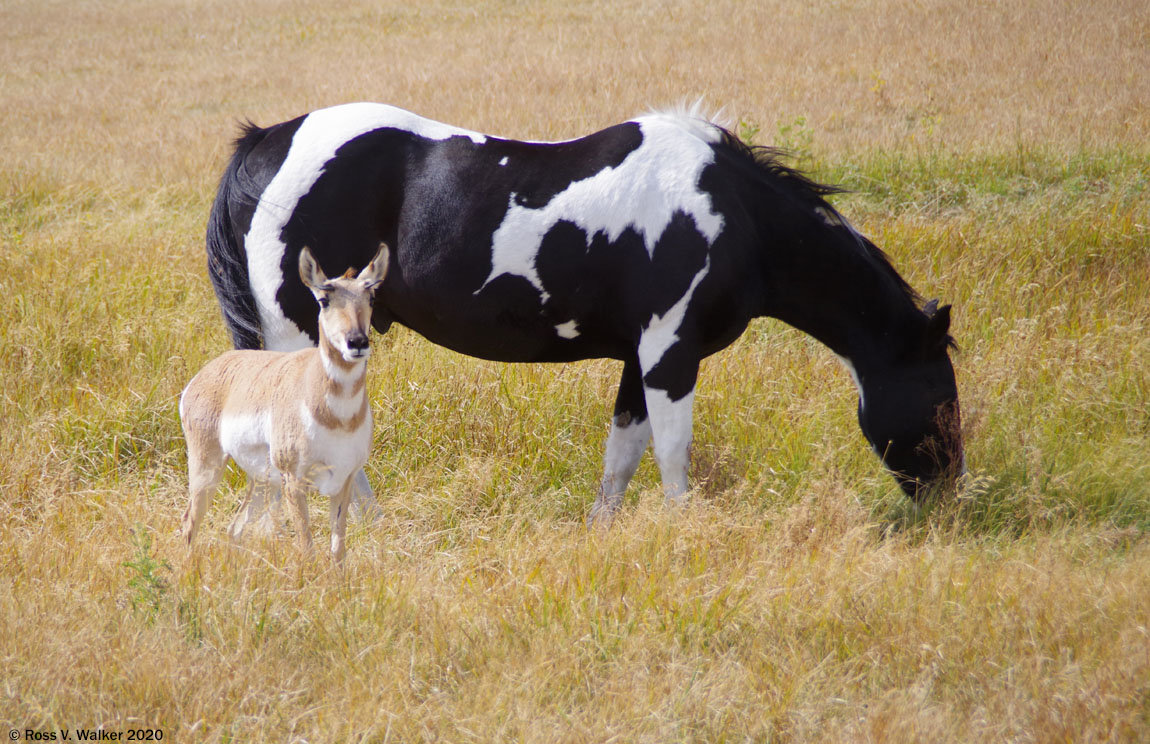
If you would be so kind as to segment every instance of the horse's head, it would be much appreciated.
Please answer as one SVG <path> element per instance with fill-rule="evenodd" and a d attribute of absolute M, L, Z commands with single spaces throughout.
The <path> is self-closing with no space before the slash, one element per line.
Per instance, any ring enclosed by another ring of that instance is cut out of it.
<path fill-rule="evenodd" d="M 965 469 L 959 404 L 954 372 L 948 352 L 953 342 L 948 333 L 950 321 L 950 305 L 938 307 L 935 300 L 922 309 L 926 319 L 923 332 L 894 358 L 869 371 L 860 382 L 859 422 L 864 434 L 906 494 L 913 498 L 922 497 L 931 487 L 951 483 Z"/>

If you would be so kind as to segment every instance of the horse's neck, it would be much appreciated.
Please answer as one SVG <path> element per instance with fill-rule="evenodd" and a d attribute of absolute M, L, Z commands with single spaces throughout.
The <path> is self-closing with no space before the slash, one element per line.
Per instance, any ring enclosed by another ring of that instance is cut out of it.
<path fill-rule="evenodd" d="M 769 298 L 767 315 L 777 318 L 816 338 L 861 374 L 888 361 L 918 324 L 918 312 L 913 303 L 885 270 L 866 257 L 850 253 L 837 254 L 826 248 L 815 247 L 787 265 L 787 277 L 776 282 L 776 297 Z"/>

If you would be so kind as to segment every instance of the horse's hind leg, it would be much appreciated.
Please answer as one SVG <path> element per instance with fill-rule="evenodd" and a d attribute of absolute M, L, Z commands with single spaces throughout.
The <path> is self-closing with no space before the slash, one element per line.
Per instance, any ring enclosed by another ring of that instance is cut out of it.
<path fill-rule="evenodd" d="M 621 504 L 623 495 L 651 439 L 651 425 L 647 412 L 642 382 L 642 376 L 638 359 L 625 362 L 604 454 L 604 471 L 598 495 L 588 516 L 588 527 L 595 524 L 608 525 Z"/>
<path fill-rule="evenodd" d="M 361 468 L 354 476 L 354 481 L 351 486 L 351 504 L 350 509 L 353 515 L 357 520 L 370 523 L 379 519 L 382 513 L 375 498 L 364 469 Z"/>
<path fill-rule="evenodd" d="M 256 520 L 260 518 L 260 525 L 267 534 L 274 534 L 275 522 L 270 503 L 265 512 L 265 493 L 276 495 L 278 500 L 278 476 L 273 476 L 273 481 L 261 481 L 249 474 L 249 485 L 243 501 L 228 529 L 228 534 L 233 541 L 238 543 L 242 537 L 244 530 Z"/>

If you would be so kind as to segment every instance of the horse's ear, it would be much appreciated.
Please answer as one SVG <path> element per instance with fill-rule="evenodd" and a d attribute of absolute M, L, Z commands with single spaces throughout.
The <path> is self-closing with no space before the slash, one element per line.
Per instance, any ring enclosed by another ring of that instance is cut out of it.
<path fill-rule="evenodd" d="M 944 349 L 950 342 L 949 332 L 951 317 L 951 305 L 937 306 L 937 300 L 933 300 L 924 308 L 924 312 L 932 308 L 933 312 L 928 312 L 929 317 L 927 337 L 929 347 L 933 349 Z"/>
<path fill-rule="evenodd" d="M 299 272 L 302 283 L 313 291 L 321 291 L 325 289 L 324 285 L 327 283 L 328 279 L 316 261 L 308 247 L 304 246 L 301 250 L 299 257 Z"/>
<path fill-rule="evenodd" d="M 381 242 L 379 249 L 376 255 L 372 260 L 360 273 L 357 279 L 364 282 L 369 291 L 381 284 L 388 270 L 389 256 L 389 248 L 385 242 Z"/>

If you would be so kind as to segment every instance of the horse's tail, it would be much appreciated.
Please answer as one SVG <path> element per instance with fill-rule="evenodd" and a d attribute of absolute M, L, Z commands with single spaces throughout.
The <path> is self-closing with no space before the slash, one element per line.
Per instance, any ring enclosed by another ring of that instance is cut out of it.
<path fill-rule="evenodd" d="M 232 210 L 245 202 L 252 203 L 259 197 L 245 188 L 243 181 L 244 161 L 253 148 L 264 138 L 266 131 L 249 122 L 242 126 L 241 134 L 236 140 L 234 153 L 222 177 L 207 224 L 206 241 L 209 274 L 225 321 L 236 349 L 253 349 L 262 347 L 262 331 L 257 307 L 251 288 L 245 251 L 236 233 L 237 227 L 231 218 Z"/>

